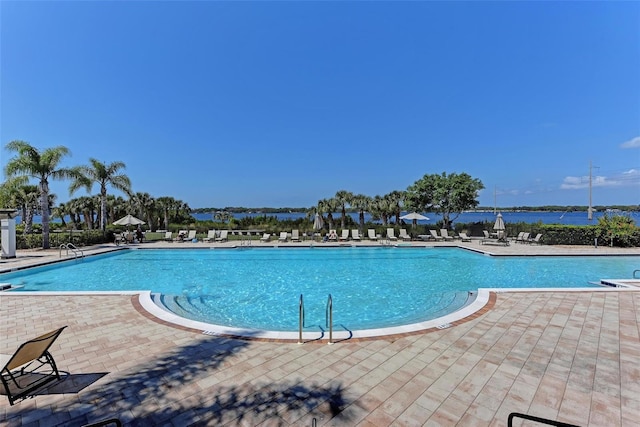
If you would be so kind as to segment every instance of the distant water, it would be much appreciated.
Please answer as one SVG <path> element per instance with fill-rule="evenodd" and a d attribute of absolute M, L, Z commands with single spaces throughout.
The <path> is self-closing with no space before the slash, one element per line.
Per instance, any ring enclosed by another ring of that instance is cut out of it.
<path fill-rule="evenodd" d="M 528 223 L 558 224 L 569 225 L 588 225 L 597 224 L 597 219 L 605 213 L 596 211 L 593 215 L 593 220 L 589 221 L 586 212 L 558 212 L 536 211 L 529 211 L 527 212 L 501 212 L 505 223 L 517 223 L 521 222 Z M 482 222 L 484 221 L 493 222 L 496 217 L 492 211 L 484 212 L 464 212 L 453 222 L 460 223 Z M 293 220 L 306 217 L 306 213 L 300 212 L 289 212 L 287 213 L 273 213 L 269 214 L 259 213 L 242 213 L 232 215 L 237 219 L 241 219 L 247 217 L 266 216 L 271 217 L 275 216 L 279 220 Z M 434 213 L 422 213 L 429 218 L 429 220 L 419 221 L 418 224 L 434 224 L 442 220 L 442 216 Z M 193 215 L 195 219 L 201 221 L 212 220 L 213 215 L 208 213 L 198 213 Z M 636 224 L 640 225 L 640 212 L 630 212 L 629 214 Z M 349 214 L 357 224 L 360 216 L 356 213 Z M 335 223 L 340 221 L 340 212 L 333 214 Z M 41 216 L 34 216 L 34 223 L 41 223 Z M 371 218 L 370 214 L 365 214 L 365 221 L 369 222 Z M 21 218 L 17 216 L 16 223 L 21 223 Z M 51 222 L 59 222 L 61 221 L 57 218 Z M 406 222 L 410 224 L 411 220 Z"/>
<path fill-rule="evenodd" d="M 595 212 L 593 215 L 593 220 L 589 221 L 587 217 L 587 212 L 564 212 L 531 211 L 527 212 L 501 212 L 505 223 L 517 223 L 521 222 L 528 223 L 558 224 L 569 225 L 587 225 L 596 224 L 598 220 L 603 214 L 603 212 Z M 453 222 L 464 223 L 481 222 L 486 221 L 491 222 L 495 221 L 496 216 L 492 211 L 488 212 L 464 212 Z M 279 220 L 306 218 L 306 214 L 298 212 L 291 212 L 289 213 L 275 213 L 271 214 L 255 213 L 250 213 L 235 214 L 234 218 L 241 219 L 245 217 L 266 216 L 271 217 L 275 216 Z M 422 213 L 430 219 L 417 222 L 420 224 L 434 224 L 442 220 L 442 216 L 434 213 Z M 193 216 L 198 220 L 212 220 L 212 214 L 194 214 Z M 631 212 L 630 215 L 635 220 L 636 224 L 640 223 L 640 212 Z M 355 222 L 359 222 L 359 215 L 356 213 L 349 214 L 353 218 Z M 340 212 L 333 215 L 335 223 L 340 220 Z M 370 214 L 365 214 L 365 221 L 369 222 L 371 218 Z"/>

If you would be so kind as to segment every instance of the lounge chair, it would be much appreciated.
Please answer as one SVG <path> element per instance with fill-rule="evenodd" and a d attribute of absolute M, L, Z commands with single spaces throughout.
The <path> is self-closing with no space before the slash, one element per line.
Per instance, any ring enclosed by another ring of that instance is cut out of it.
<path fill-rule="evenodd" d="M 195 240 L 197 243 L 196 233 L 197 235 L 197 230 L 189 230 L 188 233 L 187 237 L 183 240 L 185 241 L 189 241 L 191 242 Z"/>
<path fill-rule="evenodd" d="M 343 241 L 347 241 L 349 238 L 349 231 L 348 229 L 344 229 L 343 228 L 342 233 L 339 239 L 339 240 Z"/>
<path fill-rule="evenodd" d="M 462 242 L 471 242 L 471 238 L 464 232 L 460 232 L 459 235 L 460 238 Z"/>
<path fill-rule="evenodd" d="M 280 232 L 280 234 L 278 240 L 278 241 L 282 242 L 286 242 L 288 237 L 288 236 L 287 232 Z"/>
<path fill-rule="evenodd" d="M 221 242 L 228 241 L 228 230 L 221 230 L 219 236 L 215 238 L 216 243 L 217 242 Z"/>
<path fill-rule="evenodd" d="M 368 239 L 374 241 L 378 239 L 375 229 L 368 229 Z"/>
<path fill-rule="evenodd" d="M 215 240 L 216 236 L 216 230 L 208 230 L 207 237 L 206 236 L 203 240 L 203 242 L 210 242 Z"/>
<path fill-rule="evenodd" d="M 387 239 L 393 241 L 397 241 L 398 239 L 395 235 L 394 229 L 392 228 L 387 228 Z"/>
<path fill-rule="evenodd" d="M 114 244 L 115 242 L 116 246 L 119 246 L 120 243 L 124 243 L 124 234 L 122 233 L 115 233 L 114 236 Z"/>
<path fill-rule="evenodd" d="M 528 243 L 533 244 L 540 244 L 540 240 L 542 236 L 542 234 L 541 233 L 537 233 L 537 234 L 534 238 L 530 238 L 528 241 Z"/>
<path fill-rule="evenodd" d="M 505 230 L 499 230 L 497 233 L 497 237 L 491 237 L 488 233 L 488 232 L 484 235 L 486 236 L 490 236 L 482 239 L 480 243 L 483 244 L 488 244 L 486 243 L 495 244 L 501 244 L 507 246 L 511 245 Z"/>
<path fill-rule="evenodd" d="M 165 234 L 164 240 L 169 242 L 173 242 L 172 233 L 171 231 L 166 231 Z"/>
<path fill-rule="evenodd" d="M 270 241 L 271 235 L 270 233 L 264 233 L 262 237 L 261 239 L 260 237 L 260 241 L 265 242 L 266 242 Z"/>
<path fill-rule="evenodd" d="M 402 228 L 399 232 L 399 238 L 405 241 L 409 241 L 411 240 L 411 236 L 407 234 L 407 233 L 406 229 Z"/>
<path fill-rule="evenodd" d="M 484 239 L 490 239 L 490 234 L 487 230 L 483 230 L 483 233 Z"/>
<path fill-rule="evenodd" d="M 299 230 L 295 229 L 296 230 L 292 230 L 291 236 L 291 240 L 292 242 L 294 241 L 299 242 L 300 240 Z"/>
<path fill-rule="evenodd" d="M 337 241 L 338 239 L 337 232 L 335 229 L 331 229 L 328 234 L 327 236 L 327 240 L 330 241 Z"/>
<path fill-rule="evenodd" d="M 51 346 L 66 326 L 22 343 L 13 355 L 0 355 L 0 359 L 3 366 L 0 377 L 10 404 L 13 405 L 17 400 L 25 397 L 45 384 L 56 379 L 60 380 L 60 376 L 54 360 L 49 350 Z"/>
<path fill-rule="evenodd" d="M 174 240 L 175 241 L 184 241 L 186 238 L 188 234 L 188 231 L 186 230 L 179 230 L 178 234 Z"/>
<path fill-rule="evenodd" d="M 454 237 L 453 236 L 449 236 L 448 231 L 448 230 L 444 228 L 439 230 L 442 238 L 446 241 L 453 241 L 454 239 Z"/>
<path fill-rule="evenodd" d="M 433 238 L 437 241 L 441 241 L 445 239 L 440 235 L 437 234 L 436 230 L 430 229 L 429 231 L 432 238 Z"/>
<path fill-rule="evenodd" d="M 524 232 L 520 231 L 515 239 L 516 244 L 517 243 L 521 243 L 523 242 L 523 238 Z"/>
<path fill-rule="evenodd" d="M 351 232 L 351 236 L 352 240 L 357 241 L 361 241 L 360 235 L 359 234 L 359 230 L 355 229 L 352 229 Z"/>

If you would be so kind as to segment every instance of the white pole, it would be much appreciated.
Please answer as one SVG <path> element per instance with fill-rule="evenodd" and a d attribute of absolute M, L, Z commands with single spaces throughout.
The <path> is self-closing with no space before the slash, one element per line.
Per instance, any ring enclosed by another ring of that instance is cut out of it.
<path fill-rule="evenodd" d="M 589 167 L 589 197 L 588 216 L 588 220 L 592 220 L 593 219 L 592 206 L 592 163 L 590 160 Z"/>

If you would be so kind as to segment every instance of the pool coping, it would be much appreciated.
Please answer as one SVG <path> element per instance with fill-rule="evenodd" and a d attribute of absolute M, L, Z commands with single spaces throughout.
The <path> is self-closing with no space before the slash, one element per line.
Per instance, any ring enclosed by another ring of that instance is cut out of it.
<path fill-rule="evenodd" d="M 152 298 L 152 290 L 111 291 L 25 291 L 13 292 L 9 290 L 0 292 L 0 295 L 47 296 L 68 295 L 131 295 L 131 303 L 140 314 L 149 319 L 170 326 L 203 334 L 253 340 L 290 342 L 295 341 L 301 343 L 314 342 L 321 343 L 399 337 L 409 335 L 426 333 L 447 328 L 469 321 L 482 315 L 493 307 L 498 293 L 539 292 L 605 292 L 640 291 L 640 282 L 627 279 L 601 279 L 600 283 L 601 287 L 557 288 L 479 288 L 474 301 L 458 310 L 431 320 L 394 327 L 359 330 L 338 330 L 333 332 L 330 340 L 328 331 L 303 331 L 301 340 L 299 332 L 270 331 L 228 327 L 187 319 L 160 307 Z M 436 245 L 423 243 L 418 245 L 408 246 L 390 246 L 390 248 L 412 248 L 416 249 L 445 248 L 461 249 L 492 257 L 516 257 L 527 256 L 531 257 L 602 256 L 631 256 L 638 255 L 625 253 L 611 254 L 594 253 L 590 254 L 580 253 L 541 254 L 537 253 L 515 254 L 500 254 L 458 244 Z M 165 249 L 181 250 L 188 249 L 243 249 L 238 246 L 215 247 L 203 246 L 176 247 L 172 245 L 159 248 L 155 247 L 115 247 L 104 246 L 94 247 L 95 251 L 85 254 L 86 258 L 123 250 L 142 250 Z M 73 260 L 73 258 L 44 259 L 34 263 L 0 271 L 6 273 Z M 267 246 L 251 246 L 251 248 L 310 248 L 305 245 L 297 245 Z M 318 245 L 313 248 L 340 248 L 348 245 Z M 373 245 L 351 245 L 347 247 L 380 247 Z"/>
<path fill-rule="evenodd" d="M 160 307 L 152 300 L 152 292 L 148 290 L 128 291 L 63 291 L 59 292 L 37 291 L 12 292 L 2 295 L 11 296 L 51 296 L 74 295 L 130 295 L 133 308 L 145 318 L 164 325 L 201 334 L 238 339 L 277 342 L 319 343 L 330 344 L 345 341 L 355 341 L 379 339 L 395 339 L 410 335 L 423 334 L 453 327 L 480 317 L 493 308 L 499 293 L 524 293 L 547 292 L 559 293 L 574 292 L 640 292 L 640 287 L 618 287 L 604 286 L 600 288 L 589 287 L 569 288 L 479 288 L 475 300 L 461 309 L 435 319 L 394 327 L 348 331 L 334 331 L 330 340 L 328 331 L 313 332 L 303 331 L 301 340 L 299 332 L 283 331 L 271 331 L 229 327 L 192 320 L 179 316 Z"/>

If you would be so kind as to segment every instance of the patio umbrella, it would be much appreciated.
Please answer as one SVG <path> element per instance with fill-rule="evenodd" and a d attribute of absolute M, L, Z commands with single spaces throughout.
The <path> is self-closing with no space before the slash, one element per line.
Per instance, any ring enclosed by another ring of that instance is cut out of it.
<path fill-rule="evenodd" d="M 497 231 L 498 233 L 498 237 L 500 238 L 504 234 L 505 226 L 503 218 L 501 214 L 502 213 L 498 213 L 493 229 Z"/>
<path fill-rule="evenodd" d="M 320 214 L 316 213 L 315 216 L 313 225 L 313 229 L 316 230 L 321 230 L 323 227 L 324 226 L 324 222 Z"/>
<path fill-rule="evenodd" d="M 113 225 L 124 225 L 128 226 L 133 225 L 138 225 L 145 224 L 145 222 L 129 214 L 124 217 L 114 222 L 113 221 Z"/>
<path fill-rule="evenodd" d="M 400 217 L 400 219 L 407 220 L 412 220 L 412 225 L 415 227 L 417 225 L 417 221 L 420 220 L 429 220 L 429 218 L 425 216 L 415 212 L 414 212 L 406 214 Z"/>

